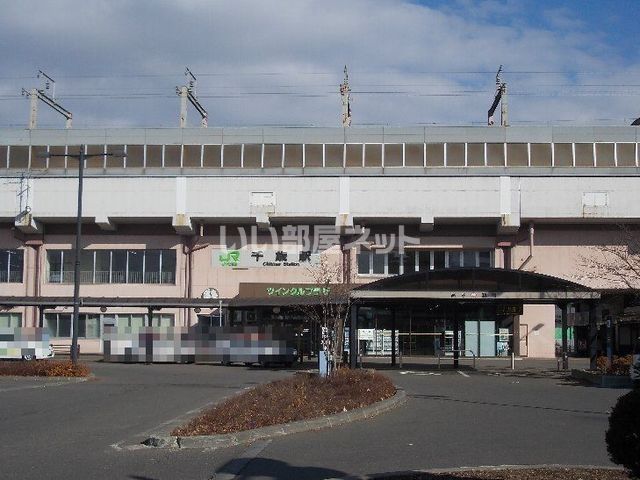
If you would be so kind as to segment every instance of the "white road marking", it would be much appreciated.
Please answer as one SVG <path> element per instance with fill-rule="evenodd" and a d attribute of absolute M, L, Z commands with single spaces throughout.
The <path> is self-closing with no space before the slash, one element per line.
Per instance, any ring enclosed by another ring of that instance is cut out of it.
<path fill-rule="evenodd" d="M 461 371 L 457 371 L 457 373 L 458 373 L 464 377 L 469 378 L 469 375 Z"/>

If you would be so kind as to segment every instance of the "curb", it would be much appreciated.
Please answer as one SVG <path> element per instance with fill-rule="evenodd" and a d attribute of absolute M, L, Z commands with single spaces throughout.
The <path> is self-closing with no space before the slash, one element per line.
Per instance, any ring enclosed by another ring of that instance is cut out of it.
<path fill-rule="evenodd" d="M 463 467 L 458 467 L 431 469 L 412 470 L 387 473 L 364 477 L 368 480 L 383 480 L 388 479 L 392 480 L 399 477 L 401 478 L 405 476 L 419 474 L 452 474 L 464 472 L 487 472 L 507 470 L 547 469 L 550 470 L 576 469 L 589 470 L 599 470 L 624 471 L 624 468 L 615 466 L 581 465 L 545 464 L 526 464 L 512 465 L 504 464 L 506 465 Z"/>
<path fill-rule="evenodd" d="M 602 388 L 632 388 L 632 381 L 630 376 L 603 375 L 585 370 L 573 369 L 571 372 L 571 378 L 584 381 Z"/>
<path fill-rule="evenodd" d="M 362 408 L 327 416 L 259 428 L 235 433 L 203 436 L 191 436 L 179 437 L 168 435 L 151 435 L 141 443 L 149 447 L 164 448 L 182 448 L 217 449 L 249 443 L 259 440 L 342 425 L 351 422 L 376 416 L 404 403 L 407 398 L 404 390 L 397 389 L 396 394 L 389 398 Z"/>

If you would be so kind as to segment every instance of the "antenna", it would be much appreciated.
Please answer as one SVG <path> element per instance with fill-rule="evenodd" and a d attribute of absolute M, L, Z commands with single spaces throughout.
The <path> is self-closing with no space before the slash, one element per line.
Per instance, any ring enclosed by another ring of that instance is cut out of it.
<path fill-rule="evenodd" d="M 494 125 L 494 119 L 493 117 L 499 102 L 501 106 L 501 121 L 500 125 L 505 127 L 508 126 L 508 113 L 507 90 L 507 83 L 502 81 L 501 76 L 503 69 L 503 65 L 500 65 L 496 75 L 496 92 L 493 103 L 488 111 L 488 120 L 487 122 L 489 126 Z"/>
<path fill-rule="evenodd" d="M 347 127 L 351 126 L 352 117 L 351 116 L 351 108 L 350 104 L 351 100 L 350 94 L 351 90 L 349 85 L 348 70 L 345 64 L 344 71 L 344 80 L 340 87 L 340 93 L 342 101 L 342 126 Z"/>
<path fill-rule="evenodd" d="M 180 97 L 181 101 L 180 108 L 180 128 L 185 128 L 187 125 L 187 100 L 191 103 L 201 116 L 201 127 L 205 129 L 208 125 L 208 115 L 206 109 L 201 105 L 196 96 L 196 89 L 197 79 L 187 66 L 184 74 L 188 79 L 188 84 L 180 87 L 176 87 L 176 92 Z"/>
<path fill-rule="evenodd" d="M 34 88 L 28 91 L 22 88 L 22 95 L 30 98 L 30 104 L 29 129 L 35 129 L 37 125 L 38 104 L 37 101 L 40 100 L 65 117 L 66 121 L 65 128 L 71 128 L 72 124 L 72 113 L 67 110 L 55 101 L 55 80 L 41 70 L 39 70 L 36 78 L 44 78 L 43 88 L 40 89 Z M 51 90 L 51 95 L 46 94 Z"/>

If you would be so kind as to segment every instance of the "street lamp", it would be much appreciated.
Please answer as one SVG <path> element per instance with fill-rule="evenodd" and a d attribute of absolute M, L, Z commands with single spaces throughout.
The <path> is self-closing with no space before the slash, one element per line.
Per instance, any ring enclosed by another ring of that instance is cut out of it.
<path fill-rule="evenodd" d="M 82 207 L 83 185 L 83 174 L 85 161 L 89 158 L 108 156 L 126 157 L 125 153 L 104 153 L 87 155 L 85 152 L 85 145 L 81 145 L 78 154 L 67 153 L 59 154 L 44 153 L 42 156 L 47 158 L 54 157 L 59 157 L 74 158 L 78 160 L 78 186 L 77 203 L 76 232 L 74 252 L 75 257 L 74 270 L 73 316 L 72 319 L 72 343 L 70 353 L 72 363 L 77 364 L 79 355 L 78 342 L 78 332 L 79 314 L 80 260 L 82 225 Z"/>

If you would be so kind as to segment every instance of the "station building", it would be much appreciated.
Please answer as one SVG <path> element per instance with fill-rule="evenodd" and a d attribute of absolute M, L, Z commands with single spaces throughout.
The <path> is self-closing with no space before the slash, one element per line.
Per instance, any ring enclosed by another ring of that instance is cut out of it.
<path fill-rule="evenodd" d="M 86 153 L 83 200 L 79 338 L 82 353 L 100 353 L 104 325 L 191 325 L 198 322 L 255 324 L 282 323 L 298 329 L 306 320 L 297 305 L 313 302 L 319 292 L 310 272 L 324 260 L 341 267 L 342 281 L 360 285 L 353 293 L 359 339 L 369 354 L 389 354 L 389 331 L 397 348 L 407 355 L 432 355 L 454 347 L 481 356 L 515 355 L 550 359 L 558 354 L 562 321 L 567 327 L 567 350 L 578 356 L 605 349 L 607 333 L 616 352 L 629 353 L 640 333 L 633 288 L 596 273 L 591 260 L 602 254 L 602 246 L 624 246 L 620 232 L 633 230 L 640 219 L 639 127 L 430 127 L 92 129 L 88 130 L 0 129 L 0 326 L 46 326 L 56 343 L 70 344 L 78 161 L 63 154 Z"/>

